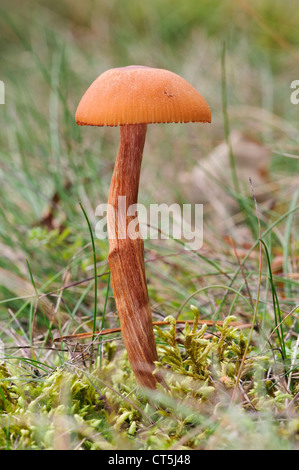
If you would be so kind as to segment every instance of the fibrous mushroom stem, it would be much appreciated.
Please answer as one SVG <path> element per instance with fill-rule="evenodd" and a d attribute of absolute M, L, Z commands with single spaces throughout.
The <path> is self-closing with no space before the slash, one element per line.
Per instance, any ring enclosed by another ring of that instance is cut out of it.
<path fill-rule="evenodd" d="M 152 323 L 152 319 L 146 281 L 144 263 L 144 244 L 139 231 L 138 220 L 134 211 L 128 215 L 128 208 L 137 203 L 141 165 L 147 126 L 142 124 L 120 126 L 121 137 L 119 149 L 112 178 L 108 204 L 107 219 L 110 249 L 108 258 L 111 272 L 111 280 L 124 343 L 127 350 L 130 363 L 138 383 L 142 386 L 153 389 L 156 385 L 157 379 L 152 373 L 154 369 L 154 363 L 157 359 L 157 355 Z"/>

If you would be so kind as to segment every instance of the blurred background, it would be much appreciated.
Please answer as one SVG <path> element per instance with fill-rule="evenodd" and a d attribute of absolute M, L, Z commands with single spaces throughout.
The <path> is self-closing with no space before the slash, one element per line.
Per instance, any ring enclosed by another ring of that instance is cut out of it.
<path fill-rule="evenodd" d="M 74 119 L 76 108 L 83 94 L 94 79 L 108 68 L 137 64 L 169 69 L 183 76 L 205 97 L 212 110 L 212 125 L 149 125 L 140 186 L 140 203 L 204 202 L 205 225 L 203 255 L 221 264 L 223 269 L 231 267 L 224 244 L 226 235 L 232 235 L 241 249 L 256 236 L 256 224 L 244 223 L 250 206 L 255 217 L 248 178 L 252 177 L 254 187 L 261 206 L 263 228 L 297 202 L 294 197 L 298 189 L 298 106 L 291 104 L 291 81 L 298 79 L 299 13 L 297 1 L 261 0 L 153 0 L 146 2 L 135 0 L 51 0 L 0 0 L 0 79 L 5 83 L 5 105 L 0 105 L 0 248 L 1 254 L 0 267 L 1 319 L 5 321 L 10 307 L 19 312 L 31 312 L 32 286 L 28 265 L 38 290 L 50 292 L 64 284 L 73 283 L 92 276 L 92 257 L 88 228 L 78 202 L 83 205 L 93 226 L 95 208 L 99 203 L 106 202 L 119 138 L 119 129 L 78 127 Z M 185 252 L 183 258 L 147 264 L 150 294 L 155 303 L 163 302 L 166 313 L 172 313 L 191 290 L 198 288 L 199 278 L 205 268 Z M 65 291 L 63 309 L 73 316 L 79 311 L 84 315 L 91 316 L 93 298 L 89 286 L 73 288 L 71 296 Z M 181 248 L 171 243 L 153 244 L 148 241 L 146 245 L 146 260 L 177 253 Z M 108 242 L 96 240 L 98 273 L 107 271 Z M 101 309 L 105 307 L 106 280 L 99 284 Z M 234 170 L 237 174 L 238 188 L 233 183 Z M 235 168 L 229 158 L 231 147 Z M 298 250 L 297 241 L 292 244 L 293 250 Z M 278 229 L 275 236 L 278 240 L 282 237 Z M 296 241 L 294 224 L 291 231 Z"/>

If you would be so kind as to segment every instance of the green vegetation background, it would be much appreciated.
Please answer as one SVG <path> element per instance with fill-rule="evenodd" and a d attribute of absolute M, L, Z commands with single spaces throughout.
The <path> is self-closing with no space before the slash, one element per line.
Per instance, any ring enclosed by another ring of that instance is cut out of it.
<path fill-rule="evenodd" d="M 298 332 L 296 321 L 284 325 L 285 331 L 274 335 L 272 347 L 282 348 L 287 354 L 288 368 L 278 359 L 276 393 L 263 408 L 260 397 L 253 398 L 253 418 L 242 410 L 243 397 L 239 398 L 237 406 L 213 419 L 218 402 L 209 400 L 211 390 L 204 372 L 199 391 L 193 392 L 189 382 L 173 387 L 173 396 L 161 398 L 161 410 L 151 409 L 142 395 L 134 395 L 135 383 L 122 352 L 120 337 L 110 347 L 108 343 L 96 361 L 103 361 L 103 375 L 109 386 L 86 375 L 76 380 L 73 370 L 62 373 L 68 353 L 53 354 L 46 350 L 55 334 L 93 330 L 94 282 L 84 282 L 60 293 L 60 287 L 93 277 L 93 256 L 88 227 L 80 206 L 81 202 L 93 227 L 95 206 L 106 201 L 118 142 L 118 129 L 79 128 L 74 121 L 75 110 L 84 91 L 99 74 L 112 67 L 139 64 L 169 69 L 183 76 L 203 94 L 212 108 L 213 122 L 211 126 L 183 125 L 149 126 L 141 180 L 140 203 L 189 202 L 180 174 L 189 171 L 227 137 L 223 117 L 223 49 L 225 43 L 226 57 L 227 110 L 231 128 L 251 134 L 271 151 L 270 180 L 276 186 L 272 197 L 278 205 L 263 208 L 262 230 L 272 227 L 266 237 L 271 261 L 282 256 L 284 272 L 274 278 L 275 286 L 269 281 L 269 267 L 265 257 L 262 287 L 263 302 L 257 316 L 265 331 L 264 336 L 256 333 L 255 352 L 260 354 L 278 314 L 287 315 L 298 303 L 298 278 L 284 275 L 296 273 L 298 250 L 297 188 L 298 158 L 287 158 L 284 154 L 298 155 L 298 107 L 290 103 L 290 83 L 298 78 L 299 12 L 296 1 L 153 0 L 149 2 L 134 0 L 0 1 L 0 79 L 5 83 L 5 105 L 0 105 L 0 339 L 9 347 L 39 346 L 35 353 L 6 349 L 7 361 L 1 368 L 1 424 L 0 445 L 4 448 L 145 448 L 169 448 L 176 445 L 188 448 L 298 448 L 296 353 L 295 345 Z M 173 258 L 182 248 L 174 242 L 146 243 L 147 274 L 152 305 L 156 314 L 175 315 L 187 297 L 205 285 L 229 284 L 216 276 L 217 269 L 231 275 L 239 266 L 221 235 L 223 221 L 219 220 L 206 228 L 208 248 L 202 261 L 186 254 Z M 98 328 L 118 325 L 107 270 L 108 243 L 96 239 L 98 283 Z M 234 315 L 240 320 L 252 322 L 253 312 L 239 307 L 240 295 L 232 304 L 213 289 L 211 307 L 206 293 L 203 302 L 198 296 L 191 300 L 205 314 Z M 243 208 L 241 221 L 255 236 L 252 241 L 258 249 L 258 225 L 248 182 L 244 179 L 245 194 L 235 196 Z M 259 261 L 257 256 L 247 268 L 246 275 L 255 296 L 258 286 Z M 176 401 L 181 393 L 189 393 L 192 401 L 176 415 Z M 36 305 L 36 294 L 52 291 L 51 304 Z M 282 311 L 273 306 L 271 292 L 276 285 Z M 290 394 L 285 393 L 283 382 L 288 379 L 292 360 L 292 380 Z M 229 331 L 227 340 L 241 346 L 243 338 Z M 260 372 L 275 382 L 274 364 Z M 239 275 L 235 288 L 244 294 L 244 278 Z M 258 387 L 251 375 L 247 380 L 254 395 Z M 132 406 L 116 393 L 128 395 L 137 406 Z M 61 438 L 69 428 L 75 429 L 69 440 Z M 113 362 L 115 343 L 118 347 L 118 362 Z M 210 368 L 210 356 L 204 355 L 204 366 Z M 226 358 L 241 351 L 228 349 Z M 71 398 L 60 391 L 72 388 Z M 233 388 L 236 369 L 230 371 Z M 209 401 L 206 408 L 197 407 L 203 401 Z M 217 375 L 219 381 L 225 375 L 223 371 Z M 201 416 L 209 416 L 207 426 Z M 168 338 L 161 336 L 162 347 Z M 189 364 L 179 365 L 187 371 Z M 101 404 L 93 405 L 99 396 Z"/>

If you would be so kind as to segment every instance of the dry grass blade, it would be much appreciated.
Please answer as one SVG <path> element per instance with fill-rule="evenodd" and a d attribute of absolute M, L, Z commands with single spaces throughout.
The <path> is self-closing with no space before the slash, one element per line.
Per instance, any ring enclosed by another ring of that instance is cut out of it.
<path fill-rule="evenodd" d="M 267 337 L 267 342 L 270 342 L 270 340 L 276 331 L 279 329 L 289 316 L 294 316 L 295 318 L 299 318 L 295 315 L 294 314 L 295 311 L 299 309 L 299 304 L 298 304 L 286 315 L 280 323 L 278 323 L 272 331 L 268 338 Z"/>
<path fill-rule="evenodd" d="M 35 298 L 36 294 L 33 286 L 30 282 L 23 278 L 7 270 L 0 267 L 0 285 L 4 287 L 12 292 L 21 298 Z M 68 317 L 66 313 L 62 312 L 58 312 L 54 306 L 48 298 L 42 295 L 39 295 L 38 303 L 40 309 L 42 309 L 44 313 L 50 322 L 52 322 L 54 326 L 58 326 L 59 323 L 58 318 L 59 314 L 61 322 L 67 321 Z"/>
<path fill-rule="evenodd" d="M 243 356 L 240 365 L 236 379 L 236 382 L 231 399 L 230 406 L 232 406 L 235 400 L 241 377 L 244 365 L 247 355 L 252 336 L 255 325 L 257 320 L 259 301 L 261 289 L 262 267 L 262 235 L 261 228 L 260 215 L 258 206 L 256 198 L 254 192 L 254 190 L 251 178 L 249 178 L 249 181 L 255 205 L 258 222 L 259 232 L 259 241 L 260 239 L 259 248 L 259 272 L 258 285 L 258 289 L 255 307 L 251 328 L 249 336 Z"/>
<path fill-rule="evenodd" d="M 93 333 L 87 332 L 88 333 L 75 334 L 71 335 L 67 335 L 54 338 L 54 342 L 61 342 L 69 340 L 74 340 L 87 339 L 92 337 Z M 113 328 L 111 329 L 105 329 L 94 333 L 94 334 L 98 336 L 102 336 L 116 333 L 122 330 L 119 328 Z M 198 320 L 198 324 L 201 325 L 213 326 L 218 325 L 220 326 L 223 325 L 223 321 L 203 320 Z M 230 325 L 240 329 L 246 329 L 251 327 L 251 323 L 231 322 Z M 177 326 L 178 327 L 187 323 L 189 324 L 193 324 L 195 320 L 176 320 Z M 153 322 L 153 326 L 164 326 L 169 324 L 169 322 L 163 321 L 157 321 Z"/>

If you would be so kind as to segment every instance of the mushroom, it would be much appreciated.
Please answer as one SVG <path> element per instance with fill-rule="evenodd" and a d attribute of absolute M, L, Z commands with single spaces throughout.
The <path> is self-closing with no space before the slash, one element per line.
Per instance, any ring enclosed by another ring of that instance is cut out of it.
<path fill-rule="evenodd" d="M 134 65 L 109 70 L 100 75 L 92 84 L 81 99 L 76 114 L 76 122 L 80 125 L 105 126 L 120 126 L 120 144 L 111 183 L 108 203 L 107 218 L 109 249 L 108 259 L 111 273 L 111 280 L 124 343 L 128 354 L 128 358 L 137 381 L 143 387 L 154 389 L 160 377 L 153 373 L 157 354 L 152 322 L 152 317 L 145 274 L 144 259 L 144 243 L 137 225 L 133 235 L 126 232 L 133 217 L 127 214 L 128 207 L 137 203 L 141 165 L 146 134 L 147 124 L 154 123 L 189 122 L 211 122 L 211 113 L 208 105 L 202 96 L 186 81 L 175 73 L 166 70 Z M 119 206 L 119 201 L 125 201 L 125 212 Z"/>

